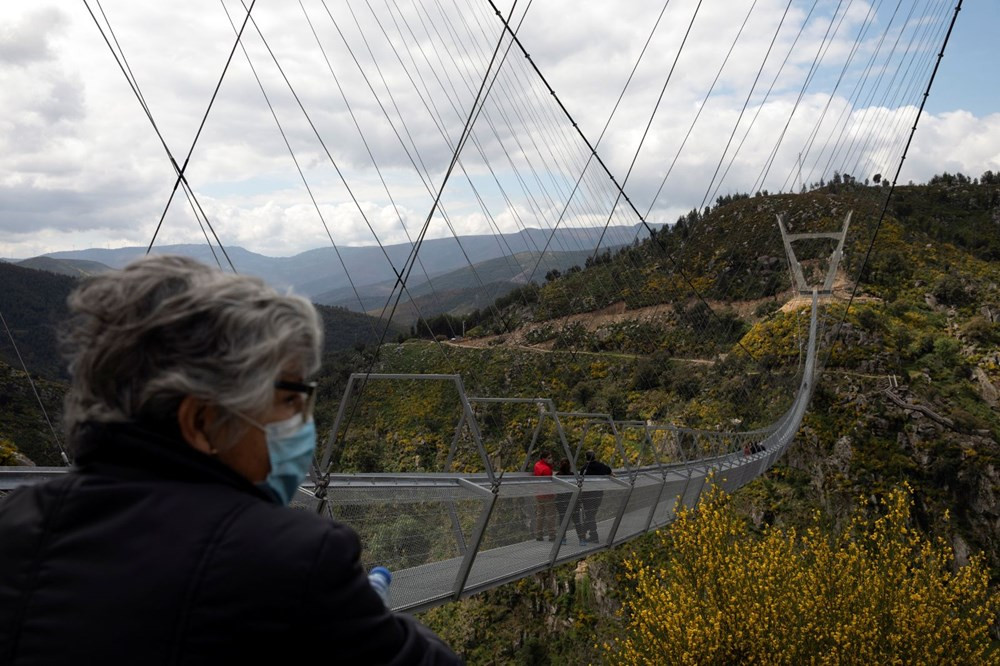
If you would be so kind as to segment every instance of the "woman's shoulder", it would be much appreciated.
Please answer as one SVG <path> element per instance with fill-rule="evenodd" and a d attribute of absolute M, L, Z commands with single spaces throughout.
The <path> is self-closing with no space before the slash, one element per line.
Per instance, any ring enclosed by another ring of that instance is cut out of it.
<path fill-rule="evenodd" d="M 360 542 L 358 536 L 350 527 L 336 522 L 307 509 L 292 508 L 265 502 L 253 502 L 245 507 L 227 530 L 226 540 L 252 547 L 260 557 L 265 558 L 270 554 L 283 561 L 299 558 L 312 562 L 320 549 L 341 553 L 353 560 L 360 552 Z"/>

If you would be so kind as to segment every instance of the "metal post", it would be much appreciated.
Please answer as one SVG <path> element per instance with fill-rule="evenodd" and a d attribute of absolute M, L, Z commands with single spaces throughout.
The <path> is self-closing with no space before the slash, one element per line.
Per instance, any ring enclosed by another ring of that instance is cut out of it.
<path fill-rule="evenodd" d="M 560 483 L 572 487 L 573 494 L 567 507 L 565 514 L 562 519 L 554 542 L 549 561 L 549 567 L 553 566 L 558 555 L 560 548 L 565 537 L 566 531 L 576 509 L 576 506 L 580 491 L 579 485 L 553 475 L 552 480 L 558 484 Z"/>
<path fill-rule="evenodd" d="M 550 415 L 553 420 L 565 454 L 570 463 L 571 470 L 574 475 L 578 475 L 578 471 L 575 458 L 572 454 L 567 438 L 554 403 L 551 399 L 545 399 L 545 403 L 550 412 Z"/>
<path fill-rule="evenodd" d="M 626 510 L 631 496 L 634 489 L 634 478 L 632 479 L 632 483 L 627 484 L 623 481 L 611 477 L 610 480 L 617 483 L 628 486 L 628 490 L 625 499 L 612 527 L 607 538 L 606 543 L 609 547 L 613 544 L 615 536 L 621 521 Z"/>
<path fill-rule="evenodd" d="M 822 290 L 826 293 L 832 293 L 836 273 L 839 263 L 842 259 L 843 255 L 843 249 L 847 235 L 849 224 L 854 211 L 849 211 L 845 219 L 842 231 L 836 248 L 831 258 L 825 282 Z"/>
<path fill-rule="evenodd" d="M 688 476 L 683 489 L 679 498 L 679 503 L 684 506 L 688 506 L 685 502 L 688 490 L 690 487 L 691 483 L 694 473 L 693 468 L 687 468 L 686 470 Z M 697 502 L 697 498 L 696 496 L 694 503 L 695 505 Z"/>
<path fill-rule="evenodd" d="M 667 483 L 667 474 L 665 470 L 661 469 L 661 484 L 655 500 L 651 509 L 643 530 L 645 532 L 649 531 L 655 513 L 658 507 Z"/>
<path fill-rule="evenodd" d="M 575 458 L 579 458 L 584 445 L 586 437 L 592 424 L 593 423 L 589 421 L 585 423 L 580 441 L 575 453 Z"/>
<path fill-rule="evenodd" d="M 457 451 L 458 442 L 461 434 L 461 430 L 465 423 L 466 417 L 464 410 L 457 424 L 445 463 L 445 469 L 452 472 L 452 468 Z"/>
<path fill-rule="evenodd" d="M 528 472 L 530 461 L 534 452 L 542 426 L 545 414 L 539 404 L 538 410 L 539 414 L 539 419 L 532 436 L 521 471 Z"/>
<path fill-rule="evenodd" d="M 333 461 L 333 452 L 337 446 L 339 429 L 345 413 L 348 400 L 354 386 L 355 374 L 352 373 L 349 379 L 338 408 L 337 414 L 329 435 L 322 460 L 316 469 L 311 470 L 313 483 L 317 489 L 317 495 L 318 501 L 316 507 L 317 514 L 322 515 L 328 508 L 327 490 L 331 464 L 339 461 L 339 449 L 337 459 Z M 332 519 L 332 509 L 330 513 Z"/>
<path fill-rule="evenodd" d="M 625 455 L 621 437 L 617 429 L 614 421 L 609 414 L 608 420 L 618 453 L 623 462 L 623 466 L 628 474 L 633 477 L 632 468 Z"/>
<path fill-rule="evenodd" d="M 481 456 L 486 473 L 491 483 L 496 483 L 497 479 L 483 441 L 481 433 L 470 403 L 467 397 L 460 374 L 452 376 L 459 394 L 460 399 L 463 409 L 464 416 L 474 441 Z"/>
<path fill-rule="evenodd" d="M 777 220 L 784 247 L 789 264 L 792 279 L 792 283 L 797 291 L 801 292 L 807 288 L 803 274 L 801 264 L 798 262 L 791 244 L 792 239 L 786 230 L 783 219 L 781 215 L 777 215 Z"/>
<path fill-rule="evenodd" d="M 326 448 L 320 467 L 319 473 L 324 474 L 329 473 L 329 467 L 331 463 L 332 455 L 338 439 L 337 435 L 346 410 L 346 405 L 355 383 L 356 376 L 353 372 L 349 378 L 348 382 L 342 397 L 334 423 L 330 431 Z"/>
<path fill-rule="evenodd" d="M 466 481 L 468 487 L 474 488 L 478 492 L 487 493 L 489 497 L 477 521 L 472 539 L 460 565 L 453 589 L 453 599 L 458 601 L 464 588 L 479 550 L 487 527 L 498 496 L 499 486 L 495 484 L 491 490 L 487 490 L 461 478 L 459 482 Z"/>

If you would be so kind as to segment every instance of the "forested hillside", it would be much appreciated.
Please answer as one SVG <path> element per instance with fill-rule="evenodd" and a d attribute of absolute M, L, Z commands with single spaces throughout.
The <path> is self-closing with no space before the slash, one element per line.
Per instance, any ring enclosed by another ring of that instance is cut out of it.
<path fill-rule="evenodd" d="M 57 351 L 58 326 L 67 318 L 66 298 L 77 283 L 72 277 L 0 262 L 0 310 L 12 335 L 23 360 L 30 372 L 53 378 L 66 379 L 65 369 Z M 6 331 L 0 331 L 0 357 L 10 365 L 20 368 L 20 363 Z"/>
<path fill-rule="evenodd" d="M 981 180 L 945 176 L 925 186 L 902 187 L 880 229 L 849 313 L 846 306 L 878 220 L 880 190 L 843 177 L 803 195 L 737 197 L 703 213 L 694 212 L 655 240 L 606 255 L 482 314 L 475 350 L 421 348 L 415 343 L 385 354 L 382 370 L 459 370 L 481 394 L 551 394 L 563 408 L 608 411 L 617 418 L 662 419 L 708 429 L 764 423 L 781 409 L 782 382 L 798 361 L 805 322 L 790 299 L 788 275 L 775 217 L 782 213 L 793 231 L 838 229 L 849 210 L 853 212 L 842 276 L 825 316 L 826 367 L 796 444 L 771 472 L 738 493 L 734 503 L 752 528 L 808 526 L 815 511 L 828 528 L 846 524 L 854 514 L 878 515 L 879 501 L 906 482 L 914 491 L 910 526 L 944 539 L 959 566 L 982 553 L 995 588 L 1000 578 L 1000 407 L 1000 267 L 993 254 L 993 238 L 1000 238 L 1000 188 L 988 174 Z M 636 553 L 656 561 L 655 536 L 588 560 L 586 567 L 568 567 L 428 613 L 428 621 L 482 663 L 574 663 L 604 658 L 600 642 L 620 630 L 619 600 L 631 586 L 622 565 Z M 379 423 L 403 467 L 429 458 L 428 440 L 411 399 L 398 413 L 412 414 L 409 427 Z M 807 270 L 821 277 L 831 245 L 818 243 L 798 256 Z M 527 427 L 507 414 L 508 430 L 492 437 L 523 442 Z M 763 368 L 774 375 L 763 389 L 755 376 Z M 755 364 L 735 353 L 737 343 L 754 354 Z"/>
<path fill-rule="evenodd" d="M 45 412 L 40 408 L 38 400 L 20 367 L 12 367 L 0 359 L 0 465 L 34 464 L 44 466 L 62 466 L 57 438 L 61 441 L 63 434 L 61 415 L 66 386 L 63 382 L 36 377 L 34 381 Z"/>
<path fill-rule="evenodd" d="M 58 332 L 68 315 L 66 300 L 69 294 L 78 283 L 77 279 L 43 270 L 37 270 L 0 262 L 0 310 L 9 328 L 26 367 L 31 373 L 54 379 L 67 379 L 65 367 L 58 350 Z M 375 343 L 383 336 L 388 340 L 395 340 L 406 328 L 390 324 L 387 331 L 384 322 L 364 314 L 337 307 L 316 306 L 324 323 L 324 352 L 331 353 Z M 20 367 L 20 362 L 5 330 L 0 332 L 0 358 L 12 366 Z"/>
<path fill-rule="evenodd" d="M 945 174 L 927 184 L 900 187 L 880 222 L 885 187 L 839 176 L 802 194 L 726 196 L 709 209 L 692 212 L 644 242 L 589 257 L 577 268 L 550 272 L 543 283 L 526 286 L 465 317 L 427 321 L 437 339 L 412 339 L 372 349 L 367 321 L 324 309 L 324 318 L 349 349 L 328 357 L 320 373 L 319 430 L 329 429 L 350 371 L 459 373 L 471 395 L 551 397 L 563 411 L 608 412 L 617 419 L 665 421 L 708 430 L 748 430 L 772 422 L 787 406 L 794 388 L 808 325 L 807 300 L 793 293 L 776 218 L 781 215 L 792 232 L 837 230 L 851 212 L 845 255 L 823 314 L 823 371 L 796 442 L 774 468 L 732 497 L 732 533 L 747 541 L 814 529 L 818 539 L 846 543 L 887 515 L 917 535 L 908 547 L 919 551 L 926 538 L 949 566 L 981 561 L 994 594 L 1000 581 L 1000 239 L 1000 180 L 990 172 L 977 179 Z M 669 569 L 680 546 L 650 534 L 619 548 L 425 613 L 424 620 L 475 663 L 569 664 L 612 661 L 610 647 L 637 610 L 635 595 L 644 593 L 634 562 Z M 338 471 L 415 472 L 482 469 L 482 462 L 470 447 L 447 460 L 459 413 L 454 391 L 440 386 L 372 383 L 349 413 L 349 426 L 336 459 Z M 530 411 L 507 405 L 485 408 L 478 417 L 494 465 L 509 471 L 520 469 L 533 426 Z M 807 276 L 821 281 L 833 243 L 823 240 L 795 247 Z M 19 431 L 0 429 L 0 434 L 28 453 L 25 431 L 37 430 L 31 453 L 41 456 L 45 432 L 26 418 L 30 405 L 18 397 Z M 614 454 L 608 434 L 590 431 L 584 442 L 608 460 Z M 465 340 L 448 339 L 463 319 L 468 326 Z M 51 322 L 53 315 L 38 311 L 32 321 Z M 902 511 L 902 487 L 913 508 Z"/>

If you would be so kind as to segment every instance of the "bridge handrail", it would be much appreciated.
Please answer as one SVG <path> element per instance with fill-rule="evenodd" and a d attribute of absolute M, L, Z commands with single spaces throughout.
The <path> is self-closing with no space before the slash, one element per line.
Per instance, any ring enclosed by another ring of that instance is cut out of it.
<path fill-rule="evenodd" d="M 766 471 L 791 443 L 803 417 L 814 386 L 818 318 L 817 295 L 814 290 L 808 344 L 802 377 L 793 404 L 771 426 L 741 433 L 697 431 L 710 438 L 732 437 L 739 442 L 759 441 L 764 447 L 749 454 L 734 449 L 694 460 L 632 466 L 616 470 L 617 477 L 600 476 L 536 477 L 526 472 L 495 474 L 490 470 L 477 473 L 456 472 L 427 474 L 395 473 L 331 474 L 325 502 L 317 498 L 312 483 L 302 486 L 292 505 L 312 510 L 325 505 L 330 516 L 352 525 L 362 536 L 367 564 L 390 564 L 395 572 L 389 603 L 395 610 L 418 611 L 490 588 L 624 542 L 670 523 L 680 506 L 694 507 L 709 477 L 730 493 Z M 0 492 L 66 472 L 66 468 L 0 468 Z M 550 542 L 538 529 L 538 520 L 550 502 L 561 513 Z M 571 523 L 578 529 L 589 520 L 599 542 L 569 539 Z M 427 542 L 427 550 L 414 555 L 413 544 Z M 456 381 L 453 375 L 442 375 L 441 380 Z M 647 425 L 651 428 L 671 429 L 676 427 Z M 464 418 L 475 418 L 467 408 Z M 545 537 L 539 542 L 531 533 Z"/>

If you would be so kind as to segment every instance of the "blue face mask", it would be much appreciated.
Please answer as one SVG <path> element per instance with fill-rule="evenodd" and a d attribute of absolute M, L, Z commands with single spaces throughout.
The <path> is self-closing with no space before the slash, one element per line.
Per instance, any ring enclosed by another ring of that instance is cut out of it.
<path fill-rule="evenodd" d="M 300 485 L 308 475 L 316 446 L 316 432 L 315 423 L 311 418 L 303 423 L 301 414 L 288 419 L 268 424 L 264 428 L 271 469 L 264 482 L 277 496 L 283 505 L 288 505 Z"/>

